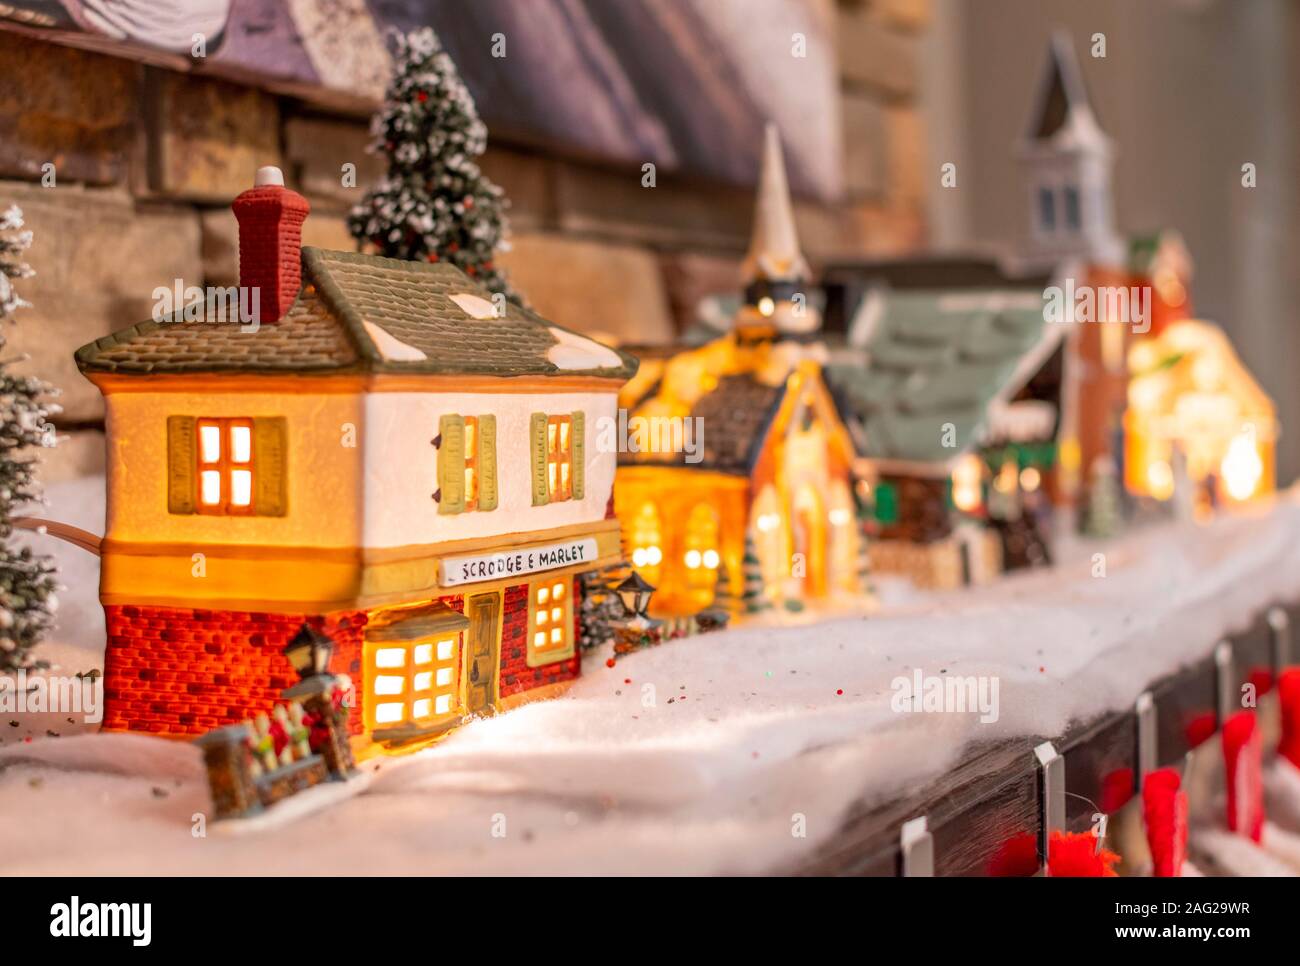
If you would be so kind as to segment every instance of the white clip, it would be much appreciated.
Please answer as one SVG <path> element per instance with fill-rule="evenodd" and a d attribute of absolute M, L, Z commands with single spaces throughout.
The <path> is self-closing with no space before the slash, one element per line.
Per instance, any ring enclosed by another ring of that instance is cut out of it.
<path fill-rule="evenodd" d="M 1150 691 L 1144 691 L 1138 697 L 1135 703 L 1135 710 L 1137 726 L 1137 778 L 1136 787 L 1140 790 L 1148 773 L 1156 769 L 1158 765 L 1158 738 L 1156 708 L 1153 695 Z"/>
<path fill-rule="evenodd" d="M 1050 740 L 1035 747 L 1034 753 L 1040 765 L 1041 819 L 1041 853 L 1044 859 L 1044 875 L 1047 867 L 1046 861 L 1052 832 L 1064 830 L 1065 824 L 1065 760 L 1056 750 Z"/>
<path fill-rule="evenodd" d="M 1275 673 L 1279 675 L 1290 665 L 1292 660 L 1291 647 L 1291 636 L 1289 622 L 1289 616 L 1284 608 L 1274 606 L 1267 612 L 1267 622 L 1271 632 L 1272 655 Z"/>
<path fill-rule="evenodd" d="M 927 816 L 921 816 L 903 823 L 900 833 L 900 845 L 903 877 L 934 877 L 934 851 L 933 836 L 928 830 Z"/>
<path fill-rule="evenodd" d="M 1218 700 L 1218 722 L 1220 729 L 1231 714 L 1236 710 L 1237 698 L 1233 652 L 1231 641 L 1224 640 L 1217 644 L 1214 651 Z"/>

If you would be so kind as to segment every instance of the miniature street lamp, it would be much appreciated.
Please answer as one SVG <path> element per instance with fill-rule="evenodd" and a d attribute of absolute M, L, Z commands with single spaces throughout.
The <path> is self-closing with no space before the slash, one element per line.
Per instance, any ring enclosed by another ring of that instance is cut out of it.
<path fill-rule="evenodd" d="M 620 596 L 627 618 L 639 617 L 643 620 L 649 620 L 646 612 L 651 598 L 656 588 L 648 583 L 637 571 L 633 570 L 630 575 L 615 587 L 615 592 Z"/>
<path fill-rule="evenodd" d="M 304 622 L 296 634 L 285 647 L 282 652 L 302 680 L 314 675 L 327 673 L 329 661 L 335 644 L 331 638 Z"/>

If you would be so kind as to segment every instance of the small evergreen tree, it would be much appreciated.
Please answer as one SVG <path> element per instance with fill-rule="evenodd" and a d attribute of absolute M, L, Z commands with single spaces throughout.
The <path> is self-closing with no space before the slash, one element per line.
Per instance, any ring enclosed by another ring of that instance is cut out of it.
<path fill-rule="evenodd" d="M 11 372 L 12 359 L 0 359 L 0 672 L 46 666 L 34 658 L 32 650 L 50 627 L 57 602 L 55 572 L 50 558 L 34 554 L 29 547 L 17 547 L 12 541 L 14 512 L 23 505 L 39 501 L 40 495 L 35 479 L 36 460 L 30 450 L 36 446 L 53 445 L 53 431 L 48 419 L 58 408 L 44 399 L 52 390 L 41 380 Z M 13 313 L 30 305 L 16 293 L 13 281 L 34 274 L 23 258 L 31 242 L 31 231 L 23 231 L 22 211 L 14 205 L 0 215 L 0 326 L 13 320 Z M 6 341 L 0 328 L 0 351 Z"/>
<path fill-rule="evenodd" d="M 612 640 L 614 636 L 613 624 L 625 619 L 623 602 L 614 589 L 623 567 L 613 565 L 602 569 L 585 572 L 580 577 L 582 592 L 579 645 L 583 650 L 591 650 Z"/>
<path fill-rule="evenodd" d="M 755 614 L 772 608 L 772 603 L 766 592 L 766 587 L 758 554 L 752 532 L 747 531 L 742 562 L 743 583 L 741 600 L 746 614 Z"/>
<path fill-rule="evenodd" d="M 874 507 L 855 492 L 854 499 L 857 543 L 855 565 L 855 575 L 858 592 L 869 597 L 874 594 L 874 587 L 871 580 L 870 551 L 869 545 L 874 517 Z"/>
<path fill-rule="evenodd" d="M 426 27 L 398 37 L 394 73 L 379 113 L 373 118 L 371 150 L 386 156 L 389 170 L 349 214 L 349 231 L 362 245 L 371 244 L 381 255 L 406 260 L 445 261 L 457 266 L 490 290 L 522 304 L 495 261 L 496 253 L 508 249 L 504 239 L 508 229 L 503 190 L 483 175 L 475 159 L 486 150 L 487 132 L 465 85 L 432 29 Z"/>
<path fill-rule="evenodd" d="M 730 619 L 736 617 L 741 611 L 741 601 L 733 591 L 731 585 L 730 572 L 725 557 L 720 557 L 716 572 L 716 577 L 714 597 L 711 607 L 727 614 Z"/>

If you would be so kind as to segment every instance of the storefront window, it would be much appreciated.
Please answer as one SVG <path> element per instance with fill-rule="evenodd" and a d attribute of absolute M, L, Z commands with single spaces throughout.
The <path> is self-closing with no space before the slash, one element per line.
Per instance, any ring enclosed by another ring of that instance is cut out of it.
<path fill-rule="evenodd" d="M 570 579 L 566 578 L 544 580 L 532 585 L 530 591 L 529 628 L 527 664 L 533 667 L 572 657 L 574 650 Z"/>
<path fill-rule="evenodd" d="M 661 578 L 661 566 L 663 558 L 662 543 L 662 532 L 659 513 L 653 503 L 647 502 L 641 506 L 633 520 L 631 530 L 632 564 L 649 583 L 658 586 Z"/>
<path fill-rule="evenodd" d="M 463 636 L 458 632 L 412 642 L 388 642 L 367 645 L 369 693 L 366 708 L 370 726 L 379 728 L 423 724 L 435 718 L 450 714 L 457 709 L 455 672 Z"/>
<path fill-rule="evenodd" d="M 682 562 L 686 569 L 686 583 L 699 606 L 707 606 L 713 599 L 720 559 L 719 550 L 719 523 L 717 514 L 708 504 L 697 504 L 688 517 L 685 533 L 683 558 Z"/>

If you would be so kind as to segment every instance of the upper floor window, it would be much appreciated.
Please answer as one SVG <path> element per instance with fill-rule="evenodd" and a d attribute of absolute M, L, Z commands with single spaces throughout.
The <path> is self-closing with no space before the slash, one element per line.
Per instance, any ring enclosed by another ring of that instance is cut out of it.
<path fill-rule="evenodd" d="M 585 452 L 584 435 L 585 421 L 583 412 L 564 414 L 532 413 L 530 423 L 533 476 L 533 504 L 537 505 L 584 498 Z"/>
<path fill-rule="evenodd" d="M 1046 232 L 1053 232 L 1056 228 L 1056 219 L 1055 196 L 1051 188 L 1043 187 L 1038 189 L 1039 224 L 1041 229 Z"/>
<path fill-rule="evenodd" d="M 440 515 L 477 510 L 489 511 L 497 507 L 496 443 L 496 416 L 489 414 L 474 416 L 448 414 L 440 417 L 439 433 L 434 442 L 438 449 L 437 460 L 438 488 L 434 495 Z"/>
<path fill-rule="evenodd" d="M 1064 199 L 1065 219 L 1067 227 L 1072 230 L 1078 230 L 1081 226 L 1080 198 L 1078 189 L 1072 185 L 1065 187 L 1063 193 Z"/>
<path fill-rule="evenodd" d="M 167 420 L 168 444 L 168 511 L 179 514 L 282 516 L 286 511 L 286 423 L 282 417 L 208 417 L 170 416 Z"/>
<path fill-rule="evenodd" d="M 252 512 L 253 477 L 254 471 L 252 452 L 252 422 L 248 419 L 199 419 L 197 423 L 198 441 L 198 512 L 212 514 L 248 514 Z"/>

